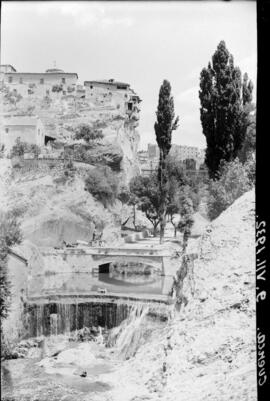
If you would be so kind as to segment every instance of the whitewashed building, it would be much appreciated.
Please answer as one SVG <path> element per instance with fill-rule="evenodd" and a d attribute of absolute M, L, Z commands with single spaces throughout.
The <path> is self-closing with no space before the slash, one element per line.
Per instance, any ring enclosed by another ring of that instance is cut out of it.
<path fill-rule="evenodd" d="M 19 137 L 21 141 L 26 142 L 30 144 L 35 144 L 39 146 L 45 145 L 45 133 L 44 126 L 41 121 L 38 117 L 26 116 L 20 116 L 12 117 L 6 117 L 3 121 L 2 128 L 0 134 L 0 143 L 5 145 L 5 149 L 9 150 L 13 147 L 17 138 Z"/>
<path fill-rule="evenodd" d="M 31 96 L 36 97 L 51 96 L 59 94 L 57 93 L 66 94 L 75 91 L 78 78 L 77 73 L 69 73 L 57 68 L 48 69 L 44 72 L 17 72 L 14 67 L 10 65 L 0 65 L 1 77 L 1 84 L 9 87 L 10 91 L 19 94 L 24 97 Z"/>

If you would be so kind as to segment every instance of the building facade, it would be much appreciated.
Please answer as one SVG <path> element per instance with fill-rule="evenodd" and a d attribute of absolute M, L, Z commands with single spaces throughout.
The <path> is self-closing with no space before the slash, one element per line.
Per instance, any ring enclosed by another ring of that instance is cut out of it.
<path fill-rule="evenodd" d="M 195 147 L 179 145 L 173 144 L 171 148 L 170 153 L 173 157 L 181 163 L 186 170 L 199 170 L 204 163 L 205 154 L 205 150 Z M 159 159 L 159 149 L 157 144 L 148 144 L 147 151 L 142 151 L 138 153 L 141 169 L 142 175 L 148 175 L 152 172 L 158 167 Z"/>
<path fill-rule="evenodd" d="M 44 72 L 19 72 L 11 65 L 4 65 L 0 67 L 1 76 L 0 83 L 1 94 L 0 109 L 0 141 L 10 150 L 18 136 L 23 141 L 37 144 L 41 146 L 46 144 L 46 137 L 68 141 L 72 138 L 75 122 L 91 123 L 92 119 L 91 113 L 96 116 L 98 111 L 103 117 L 103 110 L 115 120 L 119 119 L 119 126 L 123 122 L 124 127 L 133 130 L 138 126 L 141 100 L 128 83 L 120 82 L 113 79 L 85 81 L 83 85 L 79 84 L 77 73 L 71 73 L 55 68 L 48 69 Z M 29 120 L 34 112 L 42 122 L 44 127 L 39 127 Z M 18 115 L 28 115 L 28 124 L 19 119 Z M 45 126 L 45 134 L 41 137 L 38 132 L 42 132 Z"/>
<path fill-rule="evenodd" d="M 76 90 L 76 85 L 78 78 L 77 73 L 68 73 L 58 69 L 47 69 L 45 73 L 27 72 L 17 72 L 13 66 L 6 67 L 6 65 L 1 65 L 1 85 L 5 85 L 9 87 L 10 91 L 19 94 L 23 97 L 32 96 L 42 97 L 46 96 L 56 96 L 60 92 L 64 94 Z"/>
<path fill-rule="evenodd" d="M 139 120 L 139 115 L 140 109 L 139 105 L 141 100 L 134 90 L 130 88 L 130 84 L 109 79 L 110 80 L 100 80 L 84 81 L 85 95 L 86 99 L 91 101 L 94 105 L 99 106 L 110 106 L 119 110 L 120 113 L 124 113 L 128 115 L 130 119 Z"/>
<path fill-rule="evenodd" d="M 44 126 L 41 121 L 38 117 L 23 116 L 21 117 L 7 117 L 3 120 L 3 124 L 0 133 L 0 143 L 3 143 L 8 151 L 13 147 L 18 137 L 21 141 L 36 145 L 41 146 L 45 145 L 45 133 Z"/>

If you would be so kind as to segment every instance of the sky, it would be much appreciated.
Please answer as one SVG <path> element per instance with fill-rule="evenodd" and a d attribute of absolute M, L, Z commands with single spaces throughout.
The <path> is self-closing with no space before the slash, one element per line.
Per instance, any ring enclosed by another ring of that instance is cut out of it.
<path fill-rule="evenodd" d="M 159 89 L 164 79 L 170 80 L 176 113 L 180 120 L 179 127 L 173 134 L 173 143 L 205 148 L 205 140 L 200 122 L 199 83 L 200 72 L 209 62 L 220 41 L 224 40 L 229 51 L 234 57 L 235 64 L 253 80 L 256 92 L 257 54 L 256 1 L 185 1 L 145 2 L 127 1 L 121 2 L 63 1 L 7 2 L 3 1 L 1 21 L 1 64 L 13 64 L 17 71 L 28 72 L 42 72 L 55 65 L 67 72 L 77 72 L 80 84 L 85 80 L 114 78 L 130 84 L 142 99 L 139 132 L 141 137 L 140 148 L 146 148 L 147 143 L 155 143 L 154 125 L 158 100 Z"/>

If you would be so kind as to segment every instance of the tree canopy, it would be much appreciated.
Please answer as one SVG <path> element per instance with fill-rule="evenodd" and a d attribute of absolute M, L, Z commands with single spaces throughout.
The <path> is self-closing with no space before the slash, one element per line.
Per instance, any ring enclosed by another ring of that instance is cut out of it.
<path fill-rule="evenodd" d="M 89 143 L 93 141 L 96 141 L 103 138 L 103 134 L 101 129 L 95 126 L 92 126 L 88 124 L 81 124 L 76 128 L 75 135 L 75 139 L 80 140 L 78 139 L 82 139 L 86 141 L 85 142 Z"/>
<path fill-rule="evenodd" d="M 131 194 L 136 197 L 138 209 L 144 212 L 148 220 L 153 224 L 154 230 L 154 235 L 156 235 L 157 227 L 159 223 L 160 192 L 159 194 L 158 182 L 156 174 L 152 174 L 151 176 L 137 176 L 132 179 L 130 183 L 130 190 Z"/>
<path fill-rule="evenodd" d="M 237 157 L 238 153 L 241 148 L 244 141 L 249 123 L 250 105 L 252 101 L 253 84 L 248 78 L 246 73 L 242 79 L 240 69 L 234 65 L 233 57 L 229 52 L 224 41 L 221 41 L 218 46 L 212 58 L 207 67 L 202 70 L 200 76 L 200 87 L 199 96 L 201 105 L 200 114 L 203 132 L 206 138 L 207 145 L 205 162 L 208 168 L 210 177 L 215 178 L 222 160 L 230 161 Z"/>
<path fill-rule="evenodd" d="M 168 179 L 166 167 L 166 160 L 171 149 L 172 133 L 178 126 L 179 117 L 175 117 L 173 96 L 171 94 L 171 86 L 169 81 L 164 80 L 160 88 L 158 104 L 156 115 L 157 119 L 154 126 L 156 136 L 156 140 L 160 151 L 160 156 L 158 170 L 158 181 L 160 196 L 159 214 L 160 226 L 160 242 L 163 242 L 166 220 L 167 197 L 168 191 L 168 184 L 167 186 Z"/>

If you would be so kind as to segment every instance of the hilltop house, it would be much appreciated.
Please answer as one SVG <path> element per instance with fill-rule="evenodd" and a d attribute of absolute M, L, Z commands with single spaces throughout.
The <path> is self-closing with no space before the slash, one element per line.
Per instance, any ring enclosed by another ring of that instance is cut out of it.
<path fill-rule="evenodd" d="M 9 65 L 0 65 L 1 73 L 1 83 L 8 86 L 12 91 L 19 94 L 24 97 L 33 95 L 36 96 L 43 96 L 50 95 L 54 93 L 62 92 L 64 94 L 71 90 L 75 89 L 78 78 L 77 73 L 68 73 L 56 68 L 46 70 L 46 72 L 17 72 L 13 66 Z"/>
<path fill-rule="evenodd" d="M 130 88 L 130 84 L 109 79 L 110 80 L 98 80 L 84 81 L 84 85 L 86 94 L 86 97 L 96 104 L 101 105 L 108 105 L 108 104 L 116 106 L 120 111 L 124 112 L 130 116 L 128 117 L 137 117 L 140 110 L 139 108 L 139 104 L 141 100 L 134 90 Z"/>

